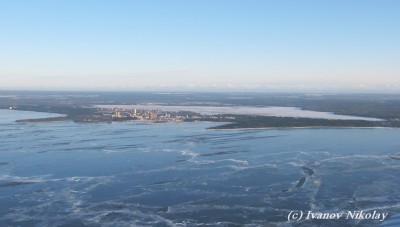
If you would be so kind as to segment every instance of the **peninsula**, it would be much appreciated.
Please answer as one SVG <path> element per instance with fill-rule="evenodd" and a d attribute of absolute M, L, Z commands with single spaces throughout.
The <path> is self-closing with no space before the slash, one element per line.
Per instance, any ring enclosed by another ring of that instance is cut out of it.
<path fill-rule="evenodd" d="M 48 92 L 44 95 L 40 92 L 18 92 L 2 91 L 0 95 L 0 108 L 5 109 L 45 112 L 62 114 L 65 116 L 40 119 L 26 119 L 18 120 L 19 123 L 62 121 L 68 120 L 81 123 L 118 122 L 143 120 L 155 122 L 183 122 L 204 121 L 221 122 L 221 125 L 209 129 L 272 128 L 313 127 L 400 127 L 400 97 L 394 96 L 372 95 L 327 95 L 313 96 L 301 94 L 294 95 L 268 94 L 266 98 L 263 94 L 226 94 L 226 98 L 219 94 L 197 93 L 181 95 L 173 94 L 133 93 L 100 93 Z M 365 97 L 369 97 L 371 101 L 365 101 Z M 187 102 L 188 98 L 193 101 Z"/>

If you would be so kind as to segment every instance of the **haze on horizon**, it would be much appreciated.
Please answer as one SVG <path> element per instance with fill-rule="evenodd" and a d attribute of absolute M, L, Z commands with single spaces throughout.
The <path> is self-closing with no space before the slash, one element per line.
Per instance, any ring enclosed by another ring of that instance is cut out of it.
<path fill-rule="evenodd" d="M 206 0 L 196 1 L 174 0 L 131 1 L 127 0 L 113 1 L 88 0 L 32 1 L 25 0 L 15 1 L 0 0 L 0 89 L 32 89 L 175 90 L 205 91 L 209 90 L 246 91 L 333 91 L 400 92 L 400 2 L 389 0 L 375 1 L 369 0 L 293 1 L 285 0 L 275 1 L 253 0 Z"/>

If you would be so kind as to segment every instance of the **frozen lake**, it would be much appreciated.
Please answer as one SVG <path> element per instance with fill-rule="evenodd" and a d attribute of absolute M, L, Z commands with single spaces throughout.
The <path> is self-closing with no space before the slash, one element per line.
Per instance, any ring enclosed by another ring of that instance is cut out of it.
<path fill-rule="evenodd" d="M 151 226 L 296 226 L 379 226 L 380 222 L 371 220 L 348 220 L 287 222 L 287 215 L 292 210 L 327 212 L 354 210 L 386 212 L 393 218 L 400 210 L 400 161 L 390 157 L 400 152 L 400 129 L 381 128 L 371 129 L 328 129 L 232 130 L 222 131 L 205 129 L 218 124 L 209 122 L 152 124 L 141 122 L 83 124 L 71 122 L 15 123 L 16 119 L 48 116 L 47 114 L 17 111 L 0 110 L 0 204 L 0 226 L 71 226 L 86 227 L 108 226 L 112 227 Z"/>

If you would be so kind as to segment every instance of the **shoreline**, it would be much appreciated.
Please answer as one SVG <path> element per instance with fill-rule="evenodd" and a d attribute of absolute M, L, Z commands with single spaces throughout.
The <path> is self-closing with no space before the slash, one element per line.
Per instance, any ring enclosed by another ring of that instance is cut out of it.
<path fill-rule="evenodd" d="M 153 124 L 171 124 L 192 123 L 197 123 L 201 122 L 208 123 L 219 123 L 214 121 L 198 121 L 194 122 L 176 121 L 170 121 L 160 122 L 149 120 L 137 120 L 117 121 L 113 121 L 109 122 L 105 121 L 93 122 L 77 122 L 72 120 L 67 117 L 55 117 L 53 118 L 26 119 L 15 120 L 15 122 L 20 123 L 46 123 L 55 122 L 72 121 L 79 124 L 83 123 L 87 124 L 88 123 L 104 124 L 121 123 L 119 124 L 128 123 L 139 123 L 152 125 Z M 369 126 L 365 127 L 356 127 L 348 126 L 350 127 L 336 126 L 304 126 L 300 127 L 280 126 L 275 127 L 251 127 L 247 128 L 243 127 L 239 128 L 204 128 L 207 130 L 221 131 L 232 130 L 238 130 L 242 131 L 247 130 L 285 130 L 308 129 L 364 129 L 400 129 L 396 127 L 384 127 L 380 126 L 372 127 Z M 218 125 L 216 127 L 225 125 L 224 124 Z"/>
<path fill-rule="evenodd" d="M 201 122 L 218 123 L 214 121 L 198 121 L 194 122 L 178 121 L 170 121 L 160 122 L 149 120 L 138 120 L 116 121 L 108 121 L 86 122 L 79 122 L 74 120 L 67 117 L 51 117 L 49 118 L 27 119 L 14 120 L 18 123 L 40 123 L 55 122 L 72 121 L 79 124 L 80 123 L 101 123 L 107 124 L 114 123 L 124 123 L 131 122 L 135 123 L 158 124 L 166 124 L 170 123 L 174 124 L 187 123 L 197 123 Z M 217 131 L 228 130 L 282 130 L 305 129 L 399 129 L 396 127 L 385 127 L 379 126 L 373 127 L 369 126 L 363 127 L 357 127 L 351 126 L 347 127 L 341 126 L 304 126 L 300 127 L 280 126 L 275 127 L 253 127 L 245 128 L 247 127 L 231 128 L 206 128 L 206 130 L 213 130 Z M 219 126 L 223 126 L 223 124 Z"/>

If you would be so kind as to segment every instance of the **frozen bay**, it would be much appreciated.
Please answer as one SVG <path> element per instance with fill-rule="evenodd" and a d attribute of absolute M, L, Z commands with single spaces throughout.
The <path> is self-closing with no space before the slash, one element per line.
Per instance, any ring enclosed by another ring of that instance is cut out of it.
<path fill-rule="evenodd" d="M 315 129 L 253 130 L 206 130 L 217 123 L 175 123 L 155 124 L 140 122 L 85 124 L 70 122 L 57 122 L 24 124 L 13 122 L 18 119 L 33 118 L 31 112 L 12 112 L 0 109 L 0 226 L 8 226 L 171 226 L 224 225 L 241 226 L 245 224 L 256 226 L 270 224 L 284 224 L 303 225 L 308 223 L 287 223 L 287 214 L 292 210 L 311 210 L 323 212 L 342 210 L 375 210 L 388 212 L 392 215 L 400 211 L 400 161 L 389 157 L 400 152 L 399 129 L 382 128 L 370 129 Z M 359 224 L 377 226 L 380 222 L 366 221 L 360 223 L 350 220 L 339 220 L 345 224 Z M 324 224 L 340 223 L 327 220 Z M 50 117 L 40 113 L 36 117 Z"/>

